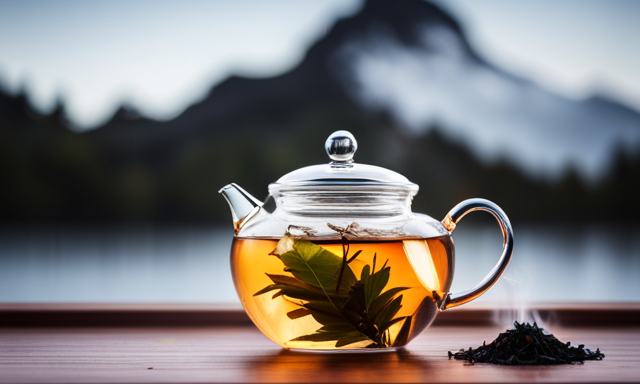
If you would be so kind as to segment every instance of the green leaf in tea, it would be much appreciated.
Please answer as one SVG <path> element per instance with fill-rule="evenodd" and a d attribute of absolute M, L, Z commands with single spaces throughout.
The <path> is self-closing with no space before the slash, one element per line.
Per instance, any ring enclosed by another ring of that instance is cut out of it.
<path fill-rule="evenodd" d="M 291 273 L 298 279 L 308 284 L 320 287 L 325 291 L 336 290 L 338 280 L 335 275 L 336 271 L 342 266 L 342 258 L 323 248 L 308 241 L 299 241 L 294 242 L 292 250 L 280 255 L 280 258 L 286 267 L 286 271 Z M 355 282 L 355 276 L 349 267 L 345 272 L 340 290 L 348 290 L 349 286 L 349 282 Z"/>
<path fill-rule="evenodd" d="M 310 316 L 322 326 L 312 334 L 296 337 L 291 341 L 310 341 L 317 342 L 336 341 L 335 347 L 341 347 L 360 342 L 370 342 L 366 347 L 377 348 L 392 346 L 388 329 L 395 324 L 404 321 L 403 325 L 395 340 L 395 345 L 402 345 L 406 343 L 411 325 L 411 317 L 395 317 L 401 308 L 402 295 L 395 297 L 408 287 L 396 287 L 383 292 L 389 281 L 391 269 L 384 264 L 380 270 L 375 271 L 377 254 L 374 255 L 373 264 L 364 266 L 358 280 L 349 264 L 363 251 L 359 250 L 348 258 L 349 247 L 346 239 L 343 235 L 343 256 L 341 257 L 309 241 L 294 239 L 287 235 L 281 239 L 276 248 L 271 254 L 276 256 L 284 263 L 284 270 L 294 276 L 266 274 L 274 283 L 254 293 L 254 297 L 274 290 L 273 300 L 281 296 L 300 301 L 294 303 L 301 307 L 286 314 L 292 320 Z"/>

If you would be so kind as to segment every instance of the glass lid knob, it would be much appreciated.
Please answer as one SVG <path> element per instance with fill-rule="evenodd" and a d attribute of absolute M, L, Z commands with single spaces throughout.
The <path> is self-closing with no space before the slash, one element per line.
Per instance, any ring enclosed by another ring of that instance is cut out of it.
<path fill-rule="evenodd" d="M 357 149 L 357 142 L 353 135 L 349 132 L 344 130 L 340 130 L 331 134 L 327 139 L 325 143 L 325 148 L 333 164 L 348 164 L 353 162 L 353 157 Z"/>

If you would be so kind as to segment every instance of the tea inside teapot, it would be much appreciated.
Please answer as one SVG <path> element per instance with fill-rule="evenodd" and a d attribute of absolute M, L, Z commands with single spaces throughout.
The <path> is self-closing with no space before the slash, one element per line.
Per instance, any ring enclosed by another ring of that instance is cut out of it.
<path fill-rule="evenodd" d="M 327 238 L 304 238 L 286 235 L 282 238 L 235 238 L 232 250 L 232 268 L 237 290 L 250 317 L 265 334 L 284 348 L 317 349 L 389 348 L 403 346 L 431 323 L 437 312 L 437 302 L 450 290 L 453 268 L 453 247 L 449 236 L 425 239 L 419 238 L 358 238 L 343 233 L 341 237 Z"/>

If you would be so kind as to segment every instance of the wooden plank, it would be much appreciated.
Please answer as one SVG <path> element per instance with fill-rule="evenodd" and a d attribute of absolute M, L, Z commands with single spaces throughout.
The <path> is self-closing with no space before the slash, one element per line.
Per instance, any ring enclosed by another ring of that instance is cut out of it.
<path fill-rule="evenodd" d="M 489 341 L 504 329 L 495 327 L 430 327 L 405 349 L 396 352 L 353 354 L 337 353 L 298 353 L 281 350 L 253 327 L 85 328 L 80 329 L 68 328 L 39 329 L 35 328 L 0 328 L 0 383 L 159 383 L 288 382 L 370 382 L 374 383 L 395 382 L 463 383 L 472 382 L 638 382 L 640 378 L 640 328 L 564 328 L 552 329 L 558 338 L 575 344 L 582 343 L 591 348 L 599 347 L 606 355 L 605 360 L 587 362 L 583 365 L 523 367 L 509 367 L 486 365 L 465 366 L 463 362 L 447 359 L 447 351 L 481 344 L 483 340 Z"/>
<path fill-rule="evenodd" d="M 135 304 L 5 304 L 0 306 L 0 326 L 9 327 L 49 327 L 110 326 L 207 326 L 230 325 L 252 325 L 251 321 L 244 311 L 240 306 L 227 305 Z"/>
<path fill-rule="evenodd" d="M 84 326 L 198 326 L 251 325 L 250 320 L 239 305 L 198 304 L 0 304 L 0 326 L 24 327 L 63 326 L 73 327 Z M 599 325 L 640 326 L 640 303 L 599 304 L 559 304 L 537 304 L 529 309 L 539 318 L 549 323 L 567 326 L 594 326 Z M 518 317 L 516 309 L 494 306 L 470 305 L 469 307 L 458 308 L 441 313 L 436 318 L 434 325 L 489 326 L 501 320 Z"/>

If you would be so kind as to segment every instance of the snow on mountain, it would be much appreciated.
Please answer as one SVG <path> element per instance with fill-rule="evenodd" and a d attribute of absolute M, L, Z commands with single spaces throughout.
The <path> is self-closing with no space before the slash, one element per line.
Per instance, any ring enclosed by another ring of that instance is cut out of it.
<path fill-rule="evenodd" d="M 534 174 L 559 175 L 570 163 L 590 179 L 595 179 L 606 171 L 615 148 L 619 145 L 636 148 L 640 147 L 640 113 L 617 103 L 594 100 L 573 100 L 556 94 L 522 78 L 506 72 L 486 62 L 471 50 L 461 31 L 447 23 L 431 22 L 414 25 L 415 41 L 410 45 L 400 39 L 391 24 L 379 23 L 350 36 L 335 53 L 333 60 L 334 72 L 352 97 L 364 107 L 388 111 L 411 133 L 422 134 L 435 123 L 445 127 L 445 134 L 465 142 L 484 159 L 489 160 L 505 157 Z"/>

